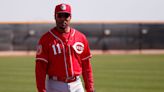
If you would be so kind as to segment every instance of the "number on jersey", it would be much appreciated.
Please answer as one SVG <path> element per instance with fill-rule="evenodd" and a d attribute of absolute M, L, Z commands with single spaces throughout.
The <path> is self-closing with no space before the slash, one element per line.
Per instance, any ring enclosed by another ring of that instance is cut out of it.
<path fill-rule="evenodd" d="M 52 45 L 53 51 L 55 56 L 56 55 L 61 53 L 61 49 L 59 44 L 55 44 L 57 45 Z"/>

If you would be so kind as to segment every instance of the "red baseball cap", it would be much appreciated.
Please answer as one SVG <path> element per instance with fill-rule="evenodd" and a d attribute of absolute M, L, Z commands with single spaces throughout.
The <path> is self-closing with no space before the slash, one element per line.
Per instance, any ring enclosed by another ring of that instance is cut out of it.
<path fill-rule="evenodd" d="M 69 13 L 71 16 L 71 6 L 67 4 L 60 4 L 56 6 L 55 9 L 55 14 L 60 13 Z"/>

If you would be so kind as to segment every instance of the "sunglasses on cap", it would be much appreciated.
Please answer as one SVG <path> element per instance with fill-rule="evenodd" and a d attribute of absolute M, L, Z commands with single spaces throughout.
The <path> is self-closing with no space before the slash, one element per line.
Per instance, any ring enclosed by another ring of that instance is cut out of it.
<path fill-rule="evenodd" d="M 57 13 L 56 16 L 58 18 L 66 18 L 70 17 L 70 14 L 68 13 Z"/>

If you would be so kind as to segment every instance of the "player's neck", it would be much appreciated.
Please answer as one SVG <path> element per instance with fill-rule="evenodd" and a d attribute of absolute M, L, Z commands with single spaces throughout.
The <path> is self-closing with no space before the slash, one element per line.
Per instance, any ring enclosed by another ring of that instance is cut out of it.
<path fill-rule="evenodd" d="M 67 28 L 63 29 L 62 29 L 58 27 L 56 27 L 57 31 L 60 33 L 69 33 L 70 31 L 70 27 L 68 26 Z"/>

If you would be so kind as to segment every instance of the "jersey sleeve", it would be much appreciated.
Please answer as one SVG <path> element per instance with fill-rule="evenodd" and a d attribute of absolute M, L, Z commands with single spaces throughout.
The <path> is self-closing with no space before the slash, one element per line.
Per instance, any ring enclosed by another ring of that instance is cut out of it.
<path fill-rule="evenodd" d="M 82 63 L 82 69 L 83 67 L 82 74 L 85 86 L 86 92 L 94 92 L 94 83 L 93 76 L 91 63 L 89 61 L 91 60 L 87 59 Z"/>
<path fill-rule="evenodd" d="M 83 42 L 84 40 L 84 50 L 81 56 L 81 60 L 83 61 L 92 57 L 90 50 L 88 41 L 86 37 L 84 36 L 83 40 L 84 38 Z"/>
<path fill-rule="evenodd" d="M 46 40 L 42 37 L 39 42 L 37 46 L 36 56 L 36 60 L 44 61 L 44 62 L 48 63 L 48 48 L 44 40 Z"/>
<path fill-rule="evenodd" d="M 94 82 L 93 77 L 92 68 L 90 60 L 91 56 L 92 57 L 89 46 L 88 40 L 87 40 L 85 36 L 84 41 L 84 50 L 82 54 L 82 74 L 85 86 L 86 92 L 94 92 Z"/>
<path fill-rule="evenodd" d="M 48 49 L 45 41 L 44 40 L 46 39 L 43 39 L 43 36 L 38 43 L 37 47 L 36 56 L 36 61 L 35 59 L 36 63 L 35 70 L 36 80 L 36 84 L 38 91 L 39 92 L 46 92 L 45 84 L 46 74 L 47 67 L 48 63 Z"/>

